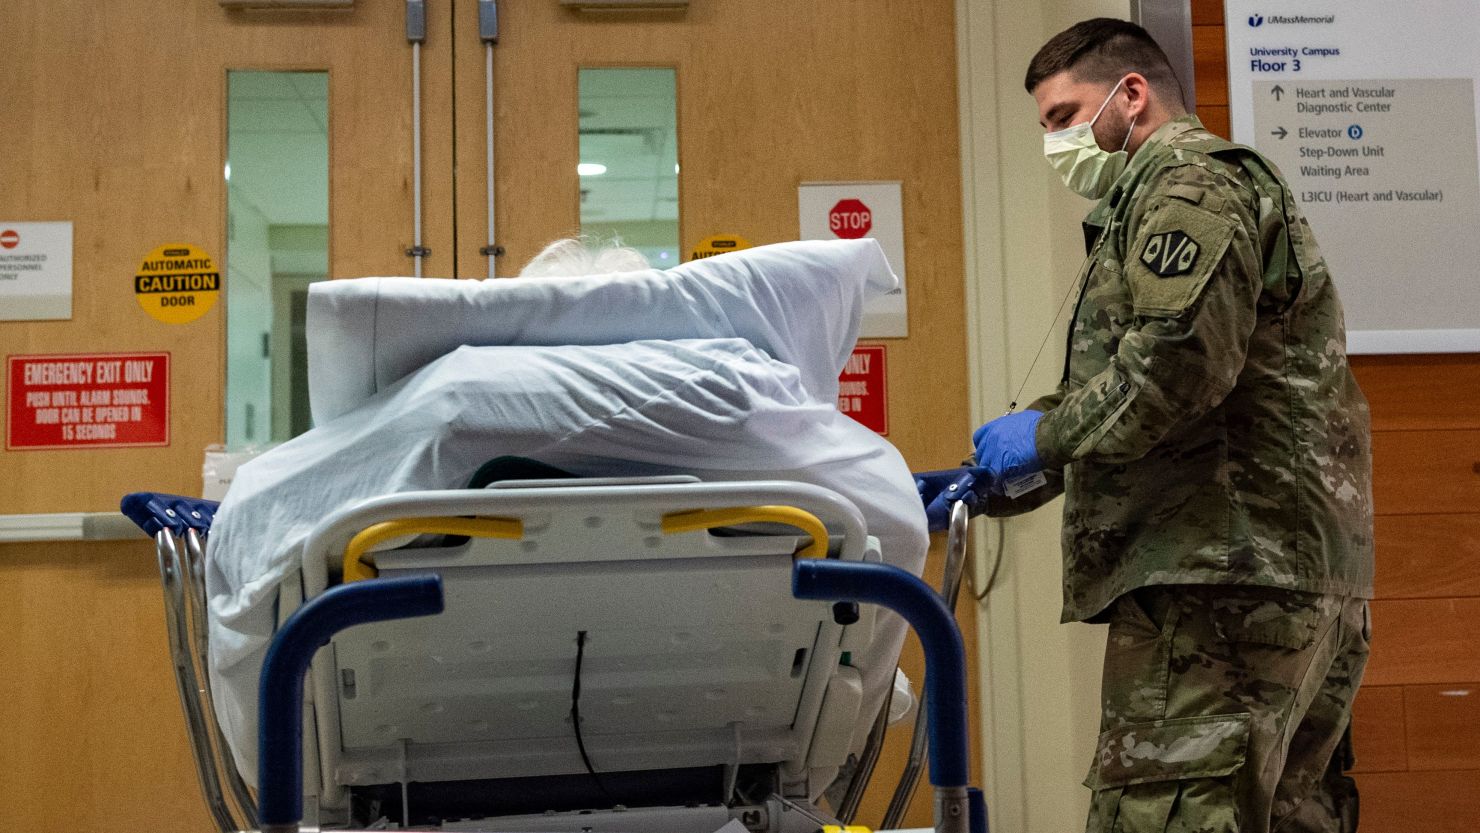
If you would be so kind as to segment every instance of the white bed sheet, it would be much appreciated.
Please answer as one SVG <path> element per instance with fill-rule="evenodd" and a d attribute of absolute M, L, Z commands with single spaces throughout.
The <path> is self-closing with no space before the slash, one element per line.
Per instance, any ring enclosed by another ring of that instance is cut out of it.
<path fill-rule="evenodd" d="M 749 331 L 767 343 L 767 349 L 735 337 L 554 346 L 457 346 L 417 366 L 412 347 L 398 354 L 414 373 L 379 391 L 336 400 L 338 407 L 359 396 L 347 411 L 241 467 L 212 525 L 207 574 L 213 697 L 237 763 L 248 780 L 255 783 L 257 675 L 275 625 L 274 602 L 280 581 L 295 573 L 308 532 L 328 511 L 389 492 L 461 487 L 484 461 L 500 455 L 526 456 L 586 477 L 686 472 L 711 480 L 792 479 L 831 487 L 856 503 L 882 544 L 885 561 L 919 573 L 928 544 L 925 517 L 908 468 L 893 446 L 836 410 L 836 378 L 852 348 L 865 296 L 888 289 L 892 275 L 873 241 L 791 246 L 809 266 L 827 263 L 814 286 L 804 270 L 780 269 L 781 279 L 766 277 L 789 258 L 774 252 L 710 272 L 707 294 L 720 308 L 692 316 L 691 327 L 712 332 Z M 865 672 L 865 714 L 874 714 L 892 677 L 892 660 L 903 641 L 903 622 L 881 616 L 872 649 L 856 659 Z M 510 295 L 499 314 L 505 322 L 525 322 L 507 338 L 538 342 L 541 302 Z M 624 294 L 591 285 L 602 321 L 628 308 Z M 559 279 L 558 329 L 574 325 L 578 300 L 564 296 L 578 279 Z M 766 329 L 760 310 L 786 299 L 790 320 Z M 663 288 L 646 276 L 632 292 L 649 300 Z M 311 355 L 323 379 L 330 351 Z M 514 309 L 527 301 L 536 309 L 523 317 Z"/>
<path fill-rule="evenodd" d="M 837 398 L 839 375 L 853 348 L 864 300 L 897 290 L 899 284 L 876 240 L 800 241 L 759 247 L 695 261 L 669 269 L 604 275 L 471 281 L 372 278 L 312 284 L 306 322 L 309 355 L 310 401 L 314 424 L 324 424 L 427 363 L 463 345 L 599 345 L 640 339 L 743 338 L 775 358 L 799 368 L 805 388 L 822 402 Z"/>

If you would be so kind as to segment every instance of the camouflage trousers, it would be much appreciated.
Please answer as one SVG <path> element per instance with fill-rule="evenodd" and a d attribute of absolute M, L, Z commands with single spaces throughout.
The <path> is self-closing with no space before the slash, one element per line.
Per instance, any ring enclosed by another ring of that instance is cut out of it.
<path fill-rule="evenodd" d="M 1332 833 L 1355 830 L 1356 797 L 1354 782 L 1342 774 L 1342 756 L 1336 754 L 1367 659 L 1369 631 L 1365 600 L 1255 587 L 1170 586 L 1145 588 L 1123 595 L 1112 606 L 1103 680 L 1101 734 L 1086 785 L 1095 791 L 1087 827 L 1089 833 L 1173 831 L 1192 833 Z"/>

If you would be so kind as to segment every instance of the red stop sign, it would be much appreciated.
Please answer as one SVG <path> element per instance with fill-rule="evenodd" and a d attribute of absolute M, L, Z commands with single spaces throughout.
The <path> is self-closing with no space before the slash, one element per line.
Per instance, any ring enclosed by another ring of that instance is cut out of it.
<path fill-rule="evenodd" d="M 853 239 L 864 237 L 872 229 L 872 217 L 870 209 L 860 200 L 853 198 L 848 198 L 839 201 L 829 212 L 829 228 L 838 238 Z"/>
<path fill-rule="evenodd" d="M 20 238 L 17 232 L 13 230 L 8 229 L 0 234 L 0 245 L 7 249 L 11 249 L 17 246 Z"/>

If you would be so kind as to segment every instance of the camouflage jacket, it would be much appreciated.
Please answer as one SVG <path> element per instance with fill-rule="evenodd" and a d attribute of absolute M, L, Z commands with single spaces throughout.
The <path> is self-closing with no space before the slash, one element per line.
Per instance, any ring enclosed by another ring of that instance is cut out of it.
<path fill-rule="evenodd" d="M 1064 493 L 1064 621 L 1093 619 L 1121 594 L 1141 586 L 1171 584 L 1263 585 L 1326 594 L 1371 597 L 1373 573 L 1369 409 L 1347 365 L 1342 308 L 1312 233 L 1276 168 L 1253 151 L 1215 137 L 1192 116 L 1183 116 L 1156 130 L 1084 224 L 1091 249 L 1079 277 L 1083 285 L 1069 333 L 1064 378 L 1058 390 L 1028 407 L 1045 411 L 1037 432 L 1037 449 L 1050 474 L 1050 486 L 988 507 L 992 514 L 1014 514 Z"/>

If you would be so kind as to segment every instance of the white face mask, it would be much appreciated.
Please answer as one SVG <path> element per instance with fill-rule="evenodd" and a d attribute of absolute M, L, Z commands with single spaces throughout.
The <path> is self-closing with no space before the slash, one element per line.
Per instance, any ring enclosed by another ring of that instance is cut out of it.
<path fill-rule="evenodd" d="M 1098 146 L 1092 127 L 1125 80 L 1121 79 L 1114 87 L 1092 119 L 1061 130 L 1044 134 L 1044 155 L 1071 190 L 1089 199 L 1100 199 L 1108 192 L 1115 181 L 1126 168 L 1128 160 L 1126 148 L 1135 124 L 1133 120 L 1120 150 L 1112 153 Z"/>

